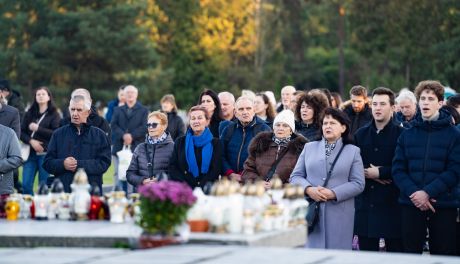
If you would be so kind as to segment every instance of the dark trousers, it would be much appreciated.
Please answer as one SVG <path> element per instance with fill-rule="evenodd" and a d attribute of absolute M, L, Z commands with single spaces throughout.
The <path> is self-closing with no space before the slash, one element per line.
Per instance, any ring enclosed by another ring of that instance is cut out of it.
<path fill-rule="evenodd" d="M 429 210 L 427 211 L 422 211 L 413 206 L 402 206 L 402 234 L 404 251 L 408 253 L 416 253 L 421 254 L 423 250 L 423 245 L 426 238 L 426 230 L 429 229 L 429 242 L 430 254 L 443 255 L 454 255 L 456 251 L 456 218 L 457 212 L 456 208 L 437 208 L 435 213 Z"/>
<path fill-rule="evenodd" d="M 456 255 L 459 256 L 460 256 L 460 210 L 458 207 L 457 210 L 457 220 L 456 218 L 457 224 L 456 222 L 457 228 L 457 232 L 456 230 L 457 238 L 457 251 Z"/>
<path fill-rule="evenodd" d="M 17 191 L 19 193 L 23 193 L 22 183 L 19 180 L 19 172 L 18 168 L 14 169 L 13 171 L 14 187 Z"/>
<path fill-rule="evenodd" d="M 359 246 L 360 250 L 367 251 L 379 251 L 379 238 L 373 238 L 362 236 L 358 236 L 359 240 Z M 404 252 L 403 249 L 402 239 L 396 239 L 384 238 L 385 242 L 385 247 L 387 252 Z"/>

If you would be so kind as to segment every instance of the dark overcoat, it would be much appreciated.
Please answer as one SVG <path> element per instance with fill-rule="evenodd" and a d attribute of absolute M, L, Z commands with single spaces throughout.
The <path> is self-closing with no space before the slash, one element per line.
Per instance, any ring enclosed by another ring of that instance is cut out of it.
<path fill-rule="evenodd" d="M 355 226 L 355 234 L 362 236 L 376 238 L 401 238 L 401 215 L 400 206 L 398 203 L 399 190 L 394 182 L 384 185 L 372 179 L 366 179 L 365 191 L 355 198 L 356 203 Z M 382 130 L 378 131 L 374 122 L 369 123 L 357 131 L 354 136 L 354 142 L 360 149 L 363 162 L 364 168 L 369 168 L 370 164 L 379 167 L 379 179 L 386 180 L 392 180 L 391 168 L 397 141 L 404 128 L 398 125 L 394 122 L 390 121 Z"/>
<path fill-rule="evenodd" d="M 144 141 L 147 130 L 146 126 L 148 114 L 148 109 L 142 105 L 138 102 L 132 107 L 130 115 L 128 112 L 128 108 L 127 104 L 115 108 L 111 123 L 112 133 L 112 145 L 113 143 L 112 154 L 114 155 L 123 148 L 123 136 L 125 133 L 129 133 L 132 135 L 133 141 L 131 145 L 131 151 L 135 150 L 138 145 Z"/>

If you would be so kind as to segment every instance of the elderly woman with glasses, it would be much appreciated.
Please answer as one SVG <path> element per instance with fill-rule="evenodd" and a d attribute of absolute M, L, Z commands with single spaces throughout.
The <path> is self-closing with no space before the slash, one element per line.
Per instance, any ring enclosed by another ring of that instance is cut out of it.
<path fill-rule="evenodd" d="M 147 124 L 146 124 L 148 132 L 145 142 L 138 145 L 134 151 L 131 162 L 126 174 L 128 182 L 134 186 L 137 186 L 157 181 L 162 174 L 168 172 L 169 162 L 172 156 L 174 147 L 174 143 L 169 133 L 166 132 L 168 121 L 166 114 L 156 111 L 149 114 Z"/>

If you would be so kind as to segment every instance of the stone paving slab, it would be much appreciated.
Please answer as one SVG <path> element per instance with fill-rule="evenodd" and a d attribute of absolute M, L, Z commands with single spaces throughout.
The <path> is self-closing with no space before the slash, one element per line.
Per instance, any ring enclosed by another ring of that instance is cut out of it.
<path fill-rule="evenodd" d="M 26 247 L 49 246 L 86 247 L 114 247 L 135 245 L 142 231 L 140 228 L 131 223 L 121 224 L 115 224 L 105 221 L 90 221 L 82 222 L 60 221 L 40 221 L 28 220 L 12 221 L 0 220 L 0 246 L 5 247 Z"/>
<path fill-rule="evenodd" d="M 120 224 L 114 224 L 107 221 L 44 221 L 26 220 L 12 221 L 0 220 L 0 247 L 37 247 L 41 246 L 56 247 L 127 247 L 136 248 L 142 229 L 131 222 Z M 253 235 L 233 234 L 197 233 L 190 233 L 188 244 L 209 244 L 232 245 L 259 246 L 267 246 L 290 247 L 303 246 L 306 242 L 306 228 L 302 226 L 290 230 L 266 232 L 258 233 Z"/>
<path fill-rule="evenodd" d="M 61 264 L 62 263 L 97 263 L 95 261 L 118 255 L 125 254 L 124 250 L 114 249 L 94 249 L 72 248 L 35 248 L 31 249 L 27 248 L 17 248 L 13 251 L 9 250 L 0 249 L 0 260 L 1 264 L 34 263 Z"/>
<path fill-rule="evenodd" d="M 384 263 L 399 264 L 460 264 L 460 257 L 453 257 L 405 254 L 378 253 L 369 253 L 353 251 L 323 250 L 314 250 L 299 248 L 295 249 L 279 248 L 203 245 L 181 245 L 145 250 L 101 249 L 66 248 L 20 248 L 0 249 L 0 263 L 4 264 L 17 263 L 32 263 L 65 264 L 78 263 L 82 264 L 109 263 L 118 264 L 155 263 L 187 264 L 202 263 L 235 264 L 254 264 L 258 263 L 269 264 L 275 263 L 330 264 L 336 263 L 345 264 L 359 264 L 363 263 L 370 264 Z"/>

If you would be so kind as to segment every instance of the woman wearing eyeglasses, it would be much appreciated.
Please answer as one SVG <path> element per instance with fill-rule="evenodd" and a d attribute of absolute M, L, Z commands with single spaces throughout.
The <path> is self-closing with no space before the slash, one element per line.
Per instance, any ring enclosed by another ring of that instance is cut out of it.
<path fill-rule="evenodd" d="M 134 186 L 137 186 L 157 181 L 159 176 L 163 173 L 167 173 L 169 164 L 174 147 L 174 143 L 169 133 L 165 132 L 168 125 L 168 120 L 166 114 L 156 111 L 149 114 L 148 117 L 147 125 L 148 134 L 144 143 L 139 144 L 134 151 L 130 165 L 126 173 L 127 181 Z"/>
<path fill-rule="evenodd" d="M 222 148 L 218 138 L 214 138 L 208 126 L 210 122 L 210 117 L 205 107 L 201 106 L 195 106 L 190 109 L 188 116 L 190 124 L 185 136 L 180 137 L 176 140 L 169 170 L 169 174 L 172 180 L 186 182 L 192 188 L 199 187 L 203 187 L 208 183 L 212 183 L 218 179 L 221 169 Z"/>

